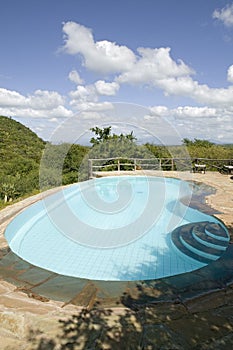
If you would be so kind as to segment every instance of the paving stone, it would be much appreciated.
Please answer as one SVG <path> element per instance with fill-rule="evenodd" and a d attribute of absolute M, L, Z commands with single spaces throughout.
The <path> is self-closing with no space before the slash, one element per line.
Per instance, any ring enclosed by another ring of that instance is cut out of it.
<path fill-rule="evenodd" d="M 25 326 L 25 320 L 23 315 L 16 314 L 12 311 L 4 311 L 0 313 L 0 320 L 1 328 L 10 332 L 15 336 L 17 337 L 21 337 L 24 336 Z"/>
<path fill-rule="evenodd" d="M 87 284 L 86 280 L 63 276 L 62 276 L 57 275 L 52 278 L 39 285 L 34 287 L 31 289 L 34 293 L 53 299 L 66 303 L 68 302 L 75 297 L 78 293 L 82 291 L 83 287 Z"/>
<path fill-rule="evenodd" d="M 20 279 L 31 284 L 39 284 L 44 281 L 48 280 L 48 278 L 56 276 L 57 275 L 53 273 L 30 265 L 30 268 L 26 271 L 24 273 L 20 274 Z"/>

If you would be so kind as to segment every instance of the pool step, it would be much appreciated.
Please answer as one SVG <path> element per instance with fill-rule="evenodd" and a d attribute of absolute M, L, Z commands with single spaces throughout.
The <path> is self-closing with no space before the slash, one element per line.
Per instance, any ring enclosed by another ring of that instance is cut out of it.
<path fill-rule="evenodd" d="M 209 232 L 208 232 L 205 227 L 205 231 L 202 230 L 202 227 L 199 228 L 199 225 L 195 225 L 192 229 L 192 234 L 195 240 L 201 244 L 205 245 L 205 246 L 214 248 L 220 250 L 226 250 L 226 249 L 228 245 L 228 241 L 222 240 L 216 237 L 218 236 L 214 235 L 209 235 Z"/>
<path fill-rule="evenodd" d="M 206 224 L 205 230 L 206 234 L 211 237 L 215 238 L 221 241 L 228 242 L 229 242 L 229 237 L 226 231 L 221 225 L 217 223 L 210 222 Z"/>
<path fill-rule="evenodd" d="M 203 222 L 199 222 L 187 224 L 177 228 L 173 231 L 171 236 L 173 244 L 175 245 L 177 249 L 186 255 L 200 262 L 207 264 L 219 258 L 227 248 L 229 241 L 229 237 L 227 233 L 224 229 L 220 224 L 205 221 Z"/>

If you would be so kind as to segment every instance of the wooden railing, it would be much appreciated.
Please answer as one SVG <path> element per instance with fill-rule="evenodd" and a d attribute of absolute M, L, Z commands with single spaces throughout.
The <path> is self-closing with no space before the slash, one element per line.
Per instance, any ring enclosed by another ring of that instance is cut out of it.
<path fill-rule="evenodd" d="M 95 176 L 96 172 L 107 171 L 115 171 L 130 170 L 134 171 L 139 170 L 150 170 L 177 171 L 193 170 L 194 164 L 205 164 L 207 170 L 216 171 L 216 170 L 221 171 L 224 169 L 224 165 L 233 165 L 233 159 L 220 159 L 198 158 L 149 158 L 145 159 L 137 158 L 124 158 L 121 157 L 117 158 L 90 159 L 88 159 L 88 177 L 91 178 Z"/>

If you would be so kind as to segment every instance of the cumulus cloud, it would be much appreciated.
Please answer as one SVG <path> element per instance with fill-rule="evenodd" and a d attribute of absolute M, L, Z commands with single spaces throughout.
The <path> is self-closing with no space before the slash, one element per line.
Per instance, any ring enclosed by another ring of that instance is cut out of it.
<path fill-rule="evenodd" d="M 79 85 L 83 84 L 84 81 L 81 78 L 79 74 L 76 70 L 72 70 L 69 74 L 69 76 L 68 76 L 70 81 L 76 83 L 74 84 Z"/>
<path fill-rule="evenodd" d="M 3 88 L 0 88 L 0 107 L 20 107 L 25 105 L 25 97 L 17 92 L 12 90 L 8 90 Z"/>
<path fill-rule="evenodd" d="M 120 75 L 115 79 L 119 83 L 126 83 L 138 85 L 146 85 L 148 84 L 162 89 L 166 95 L 177 95 L 191 98 L 199 103 L 208 104 L 212 106 L 216 106 L 220 105 L 224 106 L 228 106 L 232 104 L 233 96 L 233 87 L 225 88 L 211 88 L 205 84 L 200 84 L 190 76 L 195 72 L 181 60 L 175 62 L 170 55 L 170 48 L 162 48 L 156 49 L 142 48 L 138 50 L 140 56 L 137 61 L 129 71 Z M 233 80 L 233 69 L 231 65 L 228 71 L 228 79 L 231 83 Z"/>
<path fill-rule="evenodd" d="M 228 68 L 227 75 L 227 80 L 232 83 L 233 83 L 233 65 L 232 65 Z"/>
<path fill-rule="evenodd" d="M 194 73 L 192 69 L 186 65 L 185 65 L 183 61 L 179 60 L 178 63 L 173 60 L 170 55 L 170 48 L 160 48 L 153 49 L 149 48 L 138 48 L 139 55 L 137 58 L 137 62 L 135 62 L 131 69 L 124 73 L 120 75 L 116 80 L 121 83 L 142 84 L 146 84 L 159 85 L 159 82 L 172 77 L 177 77 L 189 75 Z"/>
<path fill-rule="evenodd" d="M 33 109 L 46 110 L 50 110 L 58 107 L 61 105 L 63 106 L 65 102 L 65 99 L 58 93 L 54 91 L 39 90 L 35 90 L 34 95 L 27 97 L 26 96 L 25 103 Z"/>
<path fill-rule="evenodd" d="M 54 91 L 41 90 L 37 90 L 31 95 L 25 96 L 21 94 L 16 91 L 0 88 L 0 114 L 13 116 L 32 117 L 68 117 L 72 116 L 73 112 L 65 108 L 65 99 L 58 93 Z"/>
<path fill-rule="evenodd" d="M 94 84 L 86 85 L 87 86 L 79 85 L 77 86 L 76 90 L 71 91 L 69 95 L 71 99 L 70 102 L 70 106 L 75 108 L 79 110 L 85 110 L 89 109 L 93 110 L 94 106 L 96 106 L 97 110 L 104 108 L 110 104 L 106 103 L 99 103 L 98 101 L 100 96 L 111 96 L 115 95 L 119 88 L 119 84 L 115 82 L 108 83 L 102 80 L 97 80 Z"/>
<path fill-rule="evenodd" d="M 64 23 L 63 28 L 64 36 L 65 43 L 63 49 L 68 53 L 73 55 L 78 54 L 82 55 L 83 59 L 83 64 L 86 68 L 96 72 L 100 72 L 105 74 L 121 72 L 130 69 L 135 60 L 135 55 L 128 47 L 124 46 L 120 46 L 112 42 L 106 40 L 100 41 L 95 42 L 92 33 L 90 29 L 77 23 L 71 21 Z"/>
<path fill-rule="evenodd" d="M 210 88 L 206 85 L 198 85 L 195 92 L 194 96 L 198 102 L 209 105 L 219 107 L 217 106 L 227 107 L 232 104 L 233 96 L 233 88 L 231 85 L 228 89 L 223 88 L 219 88 L 213 89 L 215 88 Z"/>
<path fill-rule="evenodd" d="M 98 103 L 93 102 L 81 103 L 79 105 L 79 109 L 80 111 L 97 112 L 112 110 L 113 108 L 113 104 L 110 102 L 104 101 L 106 102 L 96 102 Z"/>
<path fill-rule="evenodd" d="M 154 106 L 150 108 L 151 113 L 154 115 L 163 116 L 167 116 L 169 113 L 169 109 L 165 106 Z"/>
<path fill-rule="evenodd" d="M 63 106 L 59 106 L 53 109 L 48 110 L 40 109 L 42 110 L 26 107 L 26 106 L 22 108 L 15 107 L 11 107 L 5 108 L 0 106 L 0 115 L 10 116 L 14 117 L 31 118 L 31 119 L 36 118 L 41 118 L 46 119 L 55 117 L 58 118 L 65 118 L 74 116 L 72 111 L 67 109 Z"/>
<path fill-rule="evenodd" d="M 98 94 L 101 95 L 111 96 L 116 94 L 116 93 L 119 89 L 119 84 L 115 82 L 108 83 L 104 82 L 106 81 L 100 80 L 94 83 L 95 87 Z"/>
<path fill-rule="evenodd" d="M 233 26 L 233 4 L 229 5 L 226 5 L 224 8 L 220 9 L 216 9 L 213 13 L 213 18 L 218 20 L 222 22 L 225 26 L 229 27 Z"/>
<path fill-rule="evenodd" d="M 222 141 L 220 135 L 224 135 L 224 142 L 232 143 L 233 123 L 233 108 L 220 108 L 222 107 L 215 108 L 206 106 L 202 107 L 184 106 L 180 106 L 176 108 L 170 109 L 165 106 L 154 106 L 150 108 L 150 113 L 158 118 L 165 119 L 172 124 L 179 134 L 184 138 L 186 137 L 191 139 L 196 138 L 203 139 L 207 139 L 216 142 Z"/>
<path fill-rule="evenodd" d="M 55 108 L 61 104 L 62 106 L 64 103 L 64 99 L 61 95 L 54 91 L 40 90 L 36 90 L 33 95 L 24 96 L 17 92 L 12 90 L 8 90 L 0 87 L 0 106 L 3 107 L 7 106 L 14 107 L 29 107 L 35 109 L 48 109 Z"/>
<path fill-rule="evenodd" d="M 194 100 L 199 103 L 214 106 L 229 106 L 232 104 L 233 96 L 233 87 L 231 86 L 227 88 L 211 88 L 205 84 L 200 84 L 196 81 L 191 78 L 192 77 L 187 76 L 187 77 L 174 78 L 170 78 L 164 79 L 158 82 L 157 86 L 164 90 L 165 95 L 175 95 L 192 98 Z"/>
<path fill-rule="evenodd" d="M 97 96 L 95 87 L 93 85 L 85 86 L 80 85 L 78 86 L 77 86 L 76 90 L 71 91 L 70 94 L 71 100 L 70 104 L 72 105 L 76 104 L 80 102 L 97 102 Z"/>
<path fill-rule="evenodd" d="M 91 30 L 75 22 L 68 22 L 63 25 L 63 30 L 65 34 L 65 41 L 64 50 L 71 55 L 78 54 L 83 58 L 83 63 L 86 68 L 106 75 L 107 73 L 116 74 L 112 82 L 107 82 L 100 80 L 93 84 L 71 93 L 72 98 L 71 105 L 76 105 L 80 102 L 97 102 L 99 95 L 111 96 L 116 94 L 121 84 L 156 87 L 162 90 L 166 96 L 173 95 L 191 98 L 195 101 L 204 105 L 217 106 L 231 106 L 233 98 L 233 89 L 231 86 L 227 88 L 212 88 L 205 84 L 199 84 L 199 82 L 193 79 L 194 70 L 181 60 L 174 60 L 171 56 L 171 50 L 169 47 L 151 48 L 145 48 L 141 47 L 137 49 L 137 54 L 135 54 L 128 48 L 105 40 L 95 42 Z M 219 16 L 227 13 L 229 22 L 229 12 L 232 7 L 227 7 L 219 12 Z M 233 79 L 232 67 L 230 67 L 228 71 L 228 81 L 232 83 Z M 73 73 L 74 77 L 77 74 Z"/>
<path fill-rule="evenodd" d="M 201 107 L 183 106 L 181 106 L 173 110 L 172 111 L 173 115 L 174 115 L 180 118 L 205 118 L 216 117 L 217 113 L 216 109 L 215 108 Z"/>

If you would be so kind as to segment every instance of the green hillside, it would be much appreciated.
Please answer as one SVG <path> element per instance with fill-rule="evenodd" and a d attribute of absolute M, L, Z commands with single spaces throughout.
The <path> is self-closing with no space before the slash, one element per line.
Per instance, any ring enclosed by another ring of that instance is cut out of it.
<path fill-rule="evenodd" d="M 39 165 L 43 150 L 45 146 L 45 142 L 41 139 L 33 132 L 28 128 L 24 126 L 20 123 L 8 117 L 0 116 L 0 198 L 7 200 L 19 197 L 38 189 L 38 183 Z"/>
<path fill-rule="evenodd" d="M 34 132 L 20 123 L 8 117 L 0 116 L 0 207 L 8 202 L 18 198 L 30 195 L 40 190 L 58 186 L 62 184 L 67 184 L 79 181 L 79 168 L 85 155 L 90 148 L 75 144 L 67 144 L 53 145 L 40 139 Z M 62 177 L 60 177 L 60 169 L 62 169 Z"/>
<path fill-rule="evenodd" d="M 2 170 L 5 161 L 6 162 L 13 161 L 18 159 L 17 165 L 20 160 L 26 159 L 30 164 L 30 161 L 38 162 L 41 157 L 41 153 L 45 146 L 45 142 L 41 139 L 33 132 L 28 128 L 24 126 L 20 123 L 8 117 L 0 116 L 0 145 L 1 167 Z"/>

